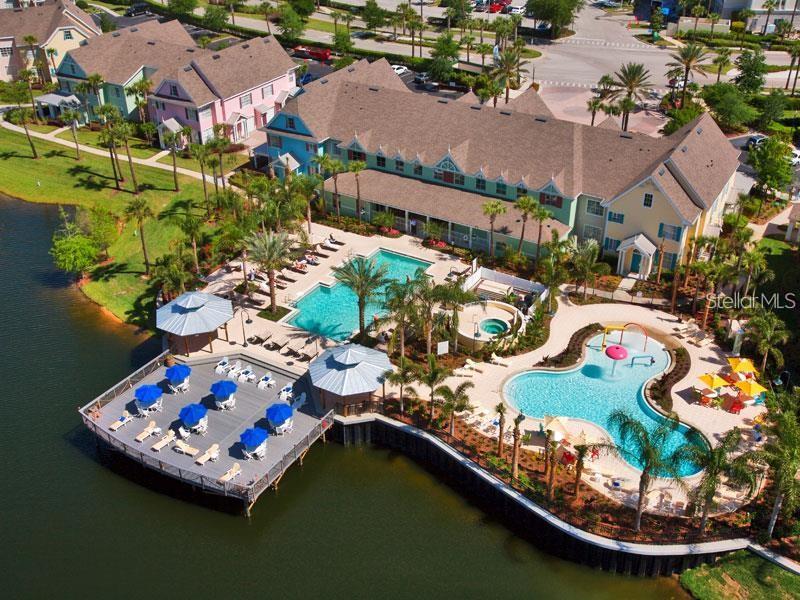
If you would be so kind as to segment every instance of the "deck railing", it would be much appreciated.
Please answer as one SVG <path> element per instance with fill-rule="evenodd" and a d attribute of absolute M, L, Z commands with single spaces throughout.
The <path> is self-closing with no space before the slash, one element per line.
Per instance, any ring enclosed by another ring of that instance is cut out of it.
<path fill-rule="evenodd" d="M 165 359 L 169 352 L 165 351 L 160 354 L 118 383 L 104 392 L 80 409 L 82 414 L 85 414 L 88 409 L 94 407 L 101 408 L 119 396 L 132 388 L 150 374 L 162 367 Z"/>

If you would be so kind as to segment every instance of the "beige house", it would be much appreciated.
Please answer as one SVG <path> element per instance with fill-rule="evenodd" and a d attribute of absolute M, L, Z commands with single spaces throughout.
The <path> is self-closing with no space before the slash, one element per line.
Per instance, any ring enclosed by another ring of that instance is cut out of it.
<path fill-rule="evenodd" d="M 788 222 L 787 231 L 785 235 L 785 241 L 792 243 L 800 243 L 800 204 L 795 204 L 791 210 L 789 215 Z"/>
<path fill-rule="evenodd" d="M 33 69 L 42 80 L 54 81 L 57 68 L 68 51 L 76 48 L 84 41 L 102 34 L 89 15 L 79 8 L 70 0 L 47 0 L 37 4 L 19 8 L 0 8 L 0 81 L 12 81 L 22 69 Z M 31 35 L 35 40 L 31 45 L 25 40 Z"/>

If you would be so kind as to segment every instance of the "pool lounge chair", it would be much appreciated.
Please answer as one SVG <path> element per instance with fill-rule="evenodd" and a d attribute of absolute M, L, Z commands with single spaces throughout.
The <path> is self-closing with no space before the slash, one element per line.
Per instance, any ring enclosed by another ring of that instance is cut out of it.
<path fill-rule="evenodd" d="M 124 410 L 121 416 L 116 420 L 109 426 L 109 430 L 114 432 L 126 425 L 133 420 L 133 416 L 126 410 Z"/>
<path fill-rule="evenodd" d="M 300 337 L 301 338 L 293 338 L 286 344 L 285 349 L 287 353 L 299 354 L 301 349 L 306 345 L 308 339 Z"/>
<path fill-rule="evenodd" d="M 471 271 L 471 266 L 468 266 L 462 270 L 459 270 L 454 267 L 451 268 L 446 278 L 449 280 L 453 279 L 457 279 L 469 274 Z"/>
<path fill-rule="evenodd" d="M 290 268 L 294 271 L 299 273 L 304 274 L 308 273 L 308 265 L 300 261 L 295 261 Z"/>
<path fill-rule="evenodd" d="M 491 354 L 490 362 L 494 364 L 506 367 L 510 367 L 510 363 L 506 360 L 494 353 Z"/>
<path fill-rule="evenodd" d="M 338 240 L 335 239 L 331 233 L 326 240 L 326 241 L 335 245 L 342 246 L 346 245 L 346 243 L 342 241 Z"/>
<path fill-rule="evenodd" d="M 474 373 L 466 367 L 460 367 L 453 370 L 453 375 L 460 377 L 473 377 Z"/>
<path fill-rule="evenodd" d="M 241 361 L 237 360 L 235 364 L 229 369 L 227 373 L 227 377 L 231 379 L 237 379 L 240 373 L 242 372 L 243 368 Z"/>
<path fill-rule="evenodd" d="M 331 244 L 327 239 L 320 244 L 319 245 L 324 249 L 333 252 L 337 252 L 339 249 L 339 247 L 333 244 Z"/>
<path fill-rule="evenodd" d="M 221 483 L 226 483 L 232 480 L 241 473 L 241 467 L 239 463 L 235 462 L 232 467 L 221 476 L 218 480 Z"/>
<path fill-rule="evenodd" d="M 168 445 L 176 439 L 176 434 L 174 430 L 169 430 L 166 434 L 159 439 L 151 448 L 154 452 L 158 452 Z"/>
<path fill-rule="evenodd" d="M 477 363 L 471 359 L 467 357 L 465 367 L 469 369 L 473 370 L 479 373 L 483 373 L 482 369 L 479 368 L 479 363 Z"/>
<path fill-rule="evenodd" d="M 180 425 L 177 430 L 178 437 L 181 439 L 186 440 L 190 438 L 191 436 L 191 430 L 187 428 L 182 425 Z"/>
<path fill-rule="evenodd" d="M 205 419 L 201 420 L 196 426 L 190 427 L 190 431 L 199 435 L 204 436 L 208 431 L 208 421 L 206 417 Z"/>
<path fill-rule="evenodd" d="M 223 399 L 215 399 L 215 404 L 218 409 L 222 411 L 235 409 L 235 395 L 231 395 L 230 397 Z"/>
<path fill-rule="evenodd" d="M 227 372 L 231 365 L 229 359 L 226 355 L 218 362 L 215 368 L 215 374 L 223 374 Z"/>
<path fill-rule="evenodd" d="M 258 389 L 265 390 L 274 387 L 276 382 L 274 378 L 270 372 L 267 372 L 258 382 L 257 387 Z"/>
<path fill-rule="evenodd" d="M 214 443 L 202 454 L 195 460 L 195 463 L 202 466 L 209 461 L 214 462 L 218 459 L 219 455 L 219 443 Z"/>
<path fill-rule="evenodd" d="M 291 341 L 291 338 L 284 334 L 279 334 L 271 339 L 269 343 L 269 349 L 275 351 L 279 351 Z"/>
<path fill-rule="evenodd" d="M 254 382 L 256 379 L 256 374 L 251 365 L 247 364 L 241 372 L 238 377 L 238 382 Z"/>
<path fill-rule="evenodd" d="M 182 440 L 176 440 L 173 449 L 175 451 L 178 453 L 187 455 L 193 457 L 200 453 L 199 449 L 190 446 Z"/>
<path fill-rule="evenodd" d="M 260 460 L 264 458 L 266 454 L 266 444 L 262 444 L 256 448 L 252 451 L 249 451 L 243 448 L 243 453 L 246 460 Z"/>
<path fill-rule="evenodd" d="M 135 441 L 140 442 L 140 443 L 152 435 L 156 434 L 155 432 L 160 430 L 157 426 L 155 421 L 151 420 L 145 428 L 135 437 Z"/>

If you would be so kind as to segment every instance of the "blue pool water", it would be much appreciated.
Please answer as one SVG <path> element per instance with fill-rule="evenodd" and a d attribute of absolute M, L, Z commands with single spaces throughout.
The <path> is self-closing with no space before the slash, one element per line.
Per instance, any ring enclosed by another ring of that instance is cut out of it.
<path fill-rule="evenodd" d="M 319 285 L 300 298 L 296 304 L 298 312 L 287 322 L 292 325 L 335 340 L 347 339 L 358 327 L 358 316 L 357 295 L 346 286 L 339 282 L 330 287 Z M 380 265 L 386 265 L 388 278 L 392 280 L 401 280 L 407 277 L 413 277 L 418 269 L 427 269 L 432 263 L 386 250 L 382 248 L 370 256 Z M 365 315 L 367 326 L 371 323 L 373 314 L 385 315 L 383 291 L 375 300 L 367 304 Z"/>
<path fill-rule="evenodd" d="M 521 373 L 507 382 L 504 389 L 505 397 L 524 414 L 536 418 L 541 418 L 546 415 L 563 416 L 590 421 L 604 428 L 618 445 L 622 443 L 618 431 L 610 427 L 608 420 L 612 412 L 618 409 L 626 410 L 653 430 L 663 418 L 649 406 L 643 396 L 644 382 L 666 370 L 670 358 L 662 345 L 650 339 L 644 351 L 644 335 L 626 330 L 623 339 L 629 357 L 618 362 L 612 377 L 612 361 L 601 348 L 602 334 L 590 339 L 583 362 L 572 370 L 559 372 L 536 370 Z M 670 437 L 664 449 L 665 455 L 687 441 L 700 444 L 704 443 L 697 432 L 683 424 Z M 699 472 L 694 463 L 681 464 L 680 474 L 686 476 Z M 607 343 L 618 343 L 619 334 L 615 333 L 607 337 Z M 631 357 L 638 357 L 631 367 Z M 641 467 L 633 461 L 633 467 Z"/>

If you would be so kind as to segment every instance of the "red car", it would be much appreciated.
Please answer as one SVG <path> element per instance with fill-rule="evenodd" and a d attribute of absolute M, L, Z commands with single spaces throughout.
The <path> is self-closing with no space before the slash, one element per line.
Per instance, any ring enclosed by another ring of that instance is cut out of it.
<path fill-rule="evenodd" d="M 330 60 L 331 52 L 329 48 L 323 48 L 304 46 L 298 46 L 294 48 L 294 54 L 314 59 L 322 62 Z"/>
<path fill-rule="evenodd" d="M 488 9 L 488 13 L 499 13 L 503 10 L 504 6 L 503 4 L 499 3 L 493 3 L 491 4 L 490 4 Z"/>

